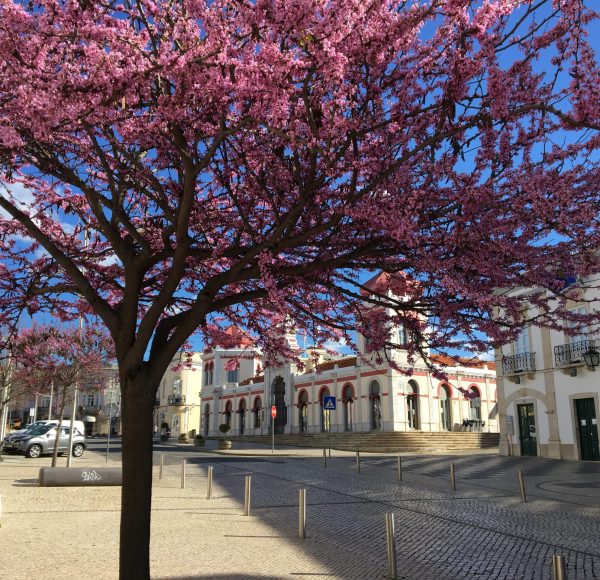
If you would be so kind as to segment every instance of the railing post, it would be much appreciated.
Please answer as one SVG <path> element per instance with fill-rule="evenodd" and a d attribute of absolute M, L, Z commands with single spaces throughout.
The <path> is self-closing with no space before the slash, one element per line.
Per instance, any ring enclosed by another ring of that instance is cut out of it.
<path fill-rule="evenodd" d="M 164 466 L 164 454 L 160 454 L 159 471 L 159 479 L 162 479 Z"/>
<path fill-rule="evenodd" d="M 450 465 L 450 471 L 451 489 L 452 491 L 456 491 L 456 483 L 455 470 L 455 466 L 453 462 Z"/>
<path fill-rule="evenodd" d="M 358 474 L 360 474 L 361 473 L 360 468 L 360 452 L 358 451 L 356 451 L 356 469 Z"/>
<path fill-rule="evenodd" d="M 298 532 L 298 538 L 303 540 L 306 536 L 306 489 L 299 489 L 299 509 Z"/>
<path fill-rule="evenodd" d="M 250 516 L 251 490 L 251 475 L 247 475 L 245 478 L 244 506 L 244 516 Z"/>
<path fill-rule="evenodd" d="M 519 469 L 518 472 L 518 478 L 522 503 L 526 503 L 527 502 L 525 486 L 523 474 L 521 469 Z"/>
<path fill-rule="evenodd" d="M 403 480 L 402 471 L 402 459 L 400 455 L 398 455 L 397 460 L 397 478 L 400 482 L 401 481 Z"/>
<path fill-rule="evenodd" d="M 397 578 L 397 564 L 396 560 L 395 533 L 394 517 L 393 513 L 386 513 L 386 533 L 387 549 L 388 571 L 388 577 L 394 580 Z"/>
<path fill-rule="evenodd" d="M 210 500 L 212 499 L 212 486 L 213 472 L 213 468 L 212 466 L 208 466 L 207 483 L 207 499 Z"/>
<path fill-rule="evenodd" d="M 186 477 L 186 460 L 182 458 L 181 463 L 181 489 L 185 489 Z"/>
<path fill-rule="evenodd" d="M 553 580 L 567 580 L 566 568 L 564 556 L 555 554 L 553 556 Z"/>

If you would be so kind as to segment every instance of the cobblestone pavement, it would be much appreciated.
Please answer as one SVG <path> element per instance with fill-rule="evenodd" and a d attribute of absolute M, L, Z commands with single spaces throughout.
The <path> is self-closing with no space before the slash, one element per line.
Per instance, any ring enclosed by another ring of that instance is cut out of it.
<path fill-rule="evenodd" d="M 271 456 L 231 456 L 189 452 L 190 447 L 173 445 L 166 455 L 163 477 L 158 480 L 158 451 L 155 458 L 151 555 L 153 578 L 269 579 L 274 578 L 374 579 L 387 577 L 384 513 L 395 513 L 398 577 L 418 580 L 482 578 L 499 579 L 550 579 L 552 554 L 564 554 L 570 579 L 600 578 L 600 464 L 500 457 L 488 454 L 446 457 L 407 456 L 402 458 L 403 482 L 397 481 L 396 458 L 367 454 L 361 457 L 361 475 L 357 474 L 354 454 L 335 452 L 324 468 L 320 450 L 282 450 Z M 3 578 L 71 579 L 78 571 L 99 580 L 117 578 L 119 488 L 38 488 L 34 482 L 38 468 L 50 461 L 12 458 L 0 466 L 0 490 L 4 511 L 0 516 L 0 559 Z M 307 489 L 307 539 L 297 540 L 298 489 Z M 252 516 L 242 515 L 244 475 L 252 475 Z M 524 471 L 529 503 L 520 503 L 516 470 Z M 206 500 L 206 475 L 209 464 L 214 467 L 214 500 Z M 449 490 L 449 462 L 456 465 L 457 492 Z M 84 461 L 90 465 L 104 465 L 104 456 L 88 452 Z M 186 488 L 181 490 L 180 463 L 187 458 Z"/>

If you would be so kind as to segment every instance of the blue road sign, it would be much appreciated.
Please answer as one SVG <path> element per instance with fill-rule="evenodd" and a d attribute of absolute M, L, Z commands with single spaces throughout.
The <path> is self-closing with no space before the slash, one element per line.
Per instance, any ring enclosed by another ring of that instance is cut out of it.
<path fill-rule="evenodd" d="M 336 410 L 336 397 L 334 396 L 325 396 L 324 399 L 323 405 L 325 410 Z"/>

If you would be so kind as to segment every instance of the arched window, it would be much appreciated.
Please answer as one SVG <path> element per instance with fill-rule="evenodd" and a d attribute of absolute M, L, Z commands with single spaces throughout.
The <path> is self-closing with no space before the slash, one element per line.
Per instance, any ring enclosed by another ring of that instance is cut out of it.
<path fill-rule="evenodd" d="M 214 364 L 213 362 L 209 362 L 205 364 L 205 384 L 208 385 L 212 385 L 213 383 L 214 371 Z"/>
<path fill-rule="evenodd" d="M 415 380 L 410 380 L 407 385 L 407 394 L 406 398 L 407 406 L 407 420 L 409 429 L 420 429 L 419 404 L 419 387 Z"/>
<path fill-rule="evenodd" d="M 204 430 L 204 435 L 208 437 L 209 431 L 210 407 L 210 405 L 206 404 L 204 408 L 204 422 L 203 426 Z"/>
<path fill-rule="evenodd" d="M 440 412 L 440 421 L 441 429 L 451 431 L 452 427 L 451 410 L 451 391 L 449 386 L 445 384 L 441 385 L 439 390 Z"/>
<path fill-rule="evenodd" d="M 228 401 L 226 404 L 224 416 L 224 423 L 230 427 L 231 427 L 231 423 L 232 405 L 231 401 Z"/>
<path fill-rule="evenodd" d="M 328 387 L 323 387 L 319 394 L 319 400 L 321 411 L 321 432 L 329 432 L 330 428 L 330 411 L 327 409 L 325 409 L 324 402 L 324 397 L 330 396 L 330 392 Z"/>
<path fill-rule="evenodd" d="M 261 428 L 262 422 L 262 402 L 260 397 L 256 397 L 254 401 L 253 409 L 254 419 L 254 428 L 256 429 Z"/>
<path fill-rule="evenodd" d="M 299 433 L 306 433 L 308 429 L 308 392 L 304 389 L 300 391 L 298 398 L 298 407 L 299 429 Z"/>
<path fill-rule="evenodd" d="M 344 415 L 344 431 L 353 431 L 353 405 L 355 397 L 354 396 L 354 390 L 352 384 L 345 384 L 342 390 L 342 399 Z"/>
<path fill-rule="evenodd" d="M 380 431 L 382 424 L 382 412 L 380 390 L 379 382 L 374 380 L 370 382 L 369 393 L 371 425 L 371 430 L 376 431 Z"/>
<path fill-rule="evenodd" d="M 245 425 L 246 407 L 246 403 L 245 399 L 242 399 L 239 404 L 238 410 L 239 420 L 239 435 L 243 435 L 245 431 Z"/>

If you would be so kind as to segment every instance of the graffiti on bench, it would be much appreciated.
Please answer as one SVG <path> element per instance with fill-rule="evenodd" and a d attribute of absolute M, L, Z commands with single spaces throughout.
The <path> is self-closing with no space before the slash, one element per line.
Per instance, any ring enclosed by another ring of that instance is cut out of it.
<path fill-rule="evenodd" d="M 81 477 L 84 482 L 93 482 L 100 481 L 102 478 L 95 470 L 93 471 L 84 471 L 81 473 Z"/>

